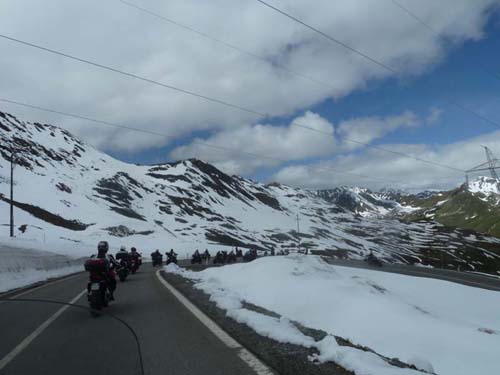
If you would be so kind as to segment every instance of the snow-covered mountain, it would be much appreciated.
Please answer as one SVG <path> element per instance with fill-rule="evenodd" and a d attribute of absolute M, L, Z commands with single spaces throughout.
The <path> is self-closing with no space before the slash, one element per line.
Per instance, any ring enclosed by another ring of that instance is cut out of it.
<path fill-rule="evenodd" d="M 385 215 L 393 211 L 397 211 L 403 208 L 397 201 L 394 196 L 383 193 L 376 193 L 369 190 L 357 187 L 344 187 L 346 186 L 325 190 L 318 190 L 317 195 L 336 206 L 341 210 L 354 213 L 363 216 L 370 216 L 374 214 Z"/>
<path fill-rule="evenodd" d="M 497 200 L 500 195 L 500 181 L 490 177 L 479 177 L 469 182 L 467 189 L 470 192 L 477 195 L 481 195 L 484 197 L 493 197 Z"/>
<path fill-rule="evenodd" d="M 191 252 L 195 249 L 225 245 L 253 246 L 262 249 L 294 248 L 299 244 L 316 250 L 345 251 L 352 257 L 361 257 L 371 250 L 379 252 L 387 261 L 435 263 L 442 258 L 434 255 L 436 251 L 447 250 L 446 260 L 453 264 L 468 264 L 470 268 L 486 270 L 486 264 L 499 261 L 495 249 L 500 241 L 495 238 L 443 226 L 430 220 L 406 223 L 388 215 L 402 209 L 401 205 L 384 194 L 356 188 L 339 188 L 327 191 L 309 191 L 276 184 L 265 184 L 236 176 L 229 176 L 211 165 L 195 159 L 152 166 L 131 165 L 119 161 L 82 142 L 63 129 L 54 126 L 22 121 L 11 115 L 0 112 L 0 212 L 8 213 L 10 160 L 11 149 L 15 150 L 15 196 L 17 236 L 62 241 L 70 248 L 96 243 L 107 238 L 115 247 L 121 244 L 134 245 L 146 250 L 175 248 L 178 252 Z M 7 215 L 3 215 L 0 224 L 7 225 Z M 301 231 L 297 232 L 297 213 Z"/>

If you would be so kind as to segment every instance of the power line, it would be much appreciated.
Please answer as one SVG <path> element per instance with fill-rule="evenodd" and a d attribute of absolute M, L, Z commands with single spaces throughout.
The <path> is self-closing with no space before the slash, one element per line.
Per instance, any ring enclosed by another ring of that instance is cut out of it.
<path fill-rule="evenodd" d="M 343 47 L 344 48 L 349 50 L 354 53 L 392 73 L 399 74 L 399 72 L 386 64 L 376 59 L 371 57 L 363 52 L 351 46 L 346 43 L 341 41 L 326 33 L 308 24 L 294 16 L 266 2 L 262 0 L 255 0 L 257 1 L 265 6 L 270 8 L 275 11 L 290 19 L 315 32 L 334 43 Z"/>
<path fill-rule="evenodd" d="M 315 32 L 325 38 L 359 55 L 369 61 L 385 69 L 390 72 L 397 74 L 401 74 L 401 72 L 379 61 L 339 40 L 328 34 L 310 25 L 296 17 L 262 0 L 256 0 L 256 1 L 269 8 L 298 23 L 307 28 Z M 488 118 L 471 109 L 464 106 L 452 99 L 448 99 L 449 102 L 458 108 L 488 123 L 500 128 L 500 124 Z M 407 13 L 415 17 L 411 12 L 395 1 L 392 0 L 395 4 L 400 5 L 400 8 L 406 10 Z M 439 34 L 417 17 L 419 21 L 427 26 L 428 28 L 439 36 Z M 492 74 L 496 76 L 493 72 Z"/>
<path fill-rule="evenodd" d="M 266 57 L 244 49 L 236 45 L 223 40 L 187 25 L 181 23 L 172 19 L 138 5 L 134 3 L 123 0 L 117 0 L 126 5 L 149 15 L 188 31 L 196 34 L 202 37 L 234 50 L 240 53 L 262 61 L 266 64 L 284 71 L 288 73 L 330 89 L 336 88 L 326 83 L 291 69 L 282 64 L 275 62 L 271 62 Z"/>
<path fill-rule="evenodd" d="M 57 110 L 3 98 L 0 98 L 0 101 L 37 110 L 56 114 L 83 120 L 117 128 L 168 138 L 174 139 L 175 137 L 166 134 L 115 123 L 77 114 Z M 242 155 L 254 157 L 260 159 L 275 161 L 282 163 L 286 163 L 290 161 L 283 159 L 260 154 L 253 153 L 240 150 L 212 144 L 206 142 L 194 141 L 191 143 L 227 152 L 229 152 Z M 361 174 L 349 171 L 344 171 L 331 167 L 317 167 L 306 165 L 308 166 L 304 166 L 306 169 L 332 171 L 338 174 L 347 174 L 363 178 L 388 182 L 399 183 L 399 181 L 393 181 Z"/>
<path fill-rule="evenodd" d="M 402 10 L 413 18 L 430 31 L 437 36 L 441 38 L 441 35 L 433 28 L 414 13 L 397 1 L 395 0 L 390 0 L 391 2 Z"/>
<path fill-rule="evenodd" d="M 255 115 L 262 116 L 266 116 L 258 112 L 222 100 L 206 96 L 202 94 L 187 90 L 168 84 L 167 84 L 131 73 L 112 67 L 108 66 L 85 59 L 77 57 L 76 56 L 61 52 L 39 45 L 28 42 L 1 34 L 0 37 L 8 40 L 28 46 L 77 61 L 87 64 L 109 71 L 120 74 L 139 80 L 176 91 L 212 102 L 216 103 L 235 109 Z"/>
<path fill-rule="evenodd" d="M 149 83 L 173 90 L 192 96 L 248 113 L 256 116 L 259 118 L 267 118 L 272 116 L 267 114 L 222 100 L 211 97 L 188 90 L 183 89 L 172 85 L 163 83 L 131 73 L 78 57 L 42 46 L 0 34 L 1 39 L 2 38 L 47 52 L 58 55 L 109 71 L 120 74 Z M 368 143 L 354 140 L 348 138 L 344 138 L 346 141 L 393 154 L 395 154 L 419 161 L 429 164 L 457 171 L 464 172 L 457 168 L 430 161 L 407 154 L 386 149 L 380 146 L 376 146 Z M 311 131 L 334 137 L 334 133 L 322 131 L 300 123 L 294 120 L 291 124 Z"/>
<path fill-rule="evenodd" d="M 424 27 L 440 39 L 444 41 L 444 37 L 437 31 L 427 23 L 414 12 L 409 9 L 396 0 L 390 0 L 390 1 L 408 15 L 413 18 Z M 492 71 L 481 64 L 482 70 L 489 75 L 497 79 L 500 79 L 500 75 L 496 72 Z"/>
<path fill-rule="evenodd" d="M 340 138 L 346 141 L 371 148 L 377 150 L 412 159 L 432 165 L 445 168 L 459 172 L 465 172 L 465 170 L 446 165 L 421 158 L 408 154 L 388 149 L 375 145 L 359 141 L 345 137 Z M 304 125 L 295 123 L 294 125 L 298 127 L 305 128 L 315 132 L 327 135 L 333 136 L 333 134 L 328 132 L 317 129 L 312 128 Z"/>

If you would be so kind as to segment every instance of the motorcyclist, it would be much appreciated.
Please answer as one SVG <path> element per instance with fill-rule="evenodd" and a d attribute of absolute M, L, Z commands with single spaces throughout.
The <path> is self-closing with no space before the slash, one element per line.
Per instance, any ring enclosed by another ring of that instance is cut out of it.
<path fill-rule="evenodd" d="M 161 252 L 157 249 L 156 251 L 151 254 L 152 259 L 153 263 L 153 266 L 160 265 L 164 264 L 163 263 L 163 256 Z"/>
<path fill-rule="evenodd" d="M 232 263 L 237 261 L 237 258 L 235 252 L 232 250 L 231 250 L 227 257 L 227 261 L 228 263 Z"/>
<path fill-rule="evenodd" d="M 200 252 L 199 254 L 199 250 L 196 250 L 192 257 L 191 262 L 192 264 L 196 263 L 200 263 L 201 265 L 202 258 Z"/>
<path fill-rule="evenodd" d="M 168 252 L 166 252 L 167 260 L 167 265 L 171 263 L 173 263 L 177 264 L 177 253 L 172 249 Z"/>
<path fill-rule="evenodd" d="M 207 261 L 207 263 L 210 261 L 211 255 L 209 251 L 208 250 L 207 248 L 203 254 L 203 258 Z"/>
<path fill-rule="evenodd" d="M 127 251 L 125 246 L 121 245 L 120 249 L 116 254 L 116 260 L 120 261 L 121 260 L 125 261 L 128 265 L 130 262 L 130 255 Z"/>
<path fill-rule="evenodd" d="M 218 250 L 214 258 L 213 263 L 214 264 L 224 264 L 225 262 L 224 256 L 222 252 Z"/>
<path fill-rule="evenodd" d="M 98 253 L 91 256 L 91 258 L 105 259 L 107 264 L 106 280 L 107 282 L 111 300 L 114 300 L 114 293 L 117 284 L 116 279 L 115 269 L 119 266 L 119 264 L 114 257 L 110 254 L 108 254 L 109 246 L 108 241 L 100 241 L 97 246 L 98 250 Z"/>
<path fill-rule="evenodd" d="M 243 253 L 242 250 L 237 247 L 236 248 L 236 256 L 237 258 L 241 258 L 243 257 Z"/>
<path fill-rule="evenodd" d="M 138 253 L 136 248 L 135 247 L 131 247 L 131 251 L 129 255 L 130 255 L 131 260 L 135 260 L 139 266 L 142 262 L 141 258 L 141 255 Z"/>

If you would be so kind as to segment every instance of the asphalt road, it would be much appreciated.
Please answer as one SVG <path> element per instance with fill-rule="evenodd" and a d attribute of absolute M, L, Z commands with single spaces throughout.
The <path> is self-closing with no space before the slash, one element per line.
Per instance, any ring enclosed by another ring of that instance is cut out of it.
<path fill-rule="evenodd" d="M 88 311 L 70 307 L 61 312 L 62 305 L 28 302 L 0 302 L 0 375 L 48 374 L 55 375 L 140 374 L 140 370 L 136 345 L 132 335 L 123 325 L 104 315 L 93 319 Z M 193 375 L 256 374 L 236 353 L 237 352 L 224 344 L 178 301 L 157 279 L 150 264 L 145 264 L 138 274 L 130 276 L 124 284 L 119 282 L 115 301 L 107 311 L 123 319 L 133 327 L 139 338 L 143 350 L 145 374 Z M 36 288 L 25 291 L 17 298 L 39 298 L 68 302 L 74 300 L 76 304 L 87 305 L 85 293 L 80 297 L 76 298 L 85 288 L 87 275 L 83 273 Z M 45 329 L 39 333 L 48 319 L 52 319 Z M 23 345 L 30 337 L 34 338 L 27 346 Z"/>
<path fill-rule="evenodd" d="M 383 272 L 396 273 L 411 276 L 431 278 L 443 280 L 458 283 L 464 285 L 491 290 L 500 291 L 500 279 L 493 277 L 484 276 L 476 274 L 443 269 L 431 268 L 427 268 L 415 266 L 392 264 L 384 264 L 383 267 L 371 266 L 364 261 L 352 260 L 341 260 L 332 258 L 324 257 L 327 262 L 331 264 L 341 266 L 374 270 Z"/>

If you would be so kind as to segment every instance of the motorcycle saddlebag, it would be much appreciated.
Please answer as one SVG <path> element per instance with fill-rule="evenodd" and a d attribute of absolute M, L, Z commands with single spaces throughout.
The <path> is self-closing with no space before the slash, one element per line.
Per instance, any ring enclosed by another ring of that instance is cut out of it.
<path fill-rule="evenodd" d="M 98 272 L 96 273 L 102 272 L 106 272 L 108 269 L 108 264 L 106 260 L 104 259 L 88 259 L 85 263 L 85 270 L 89 272 Z"/>

